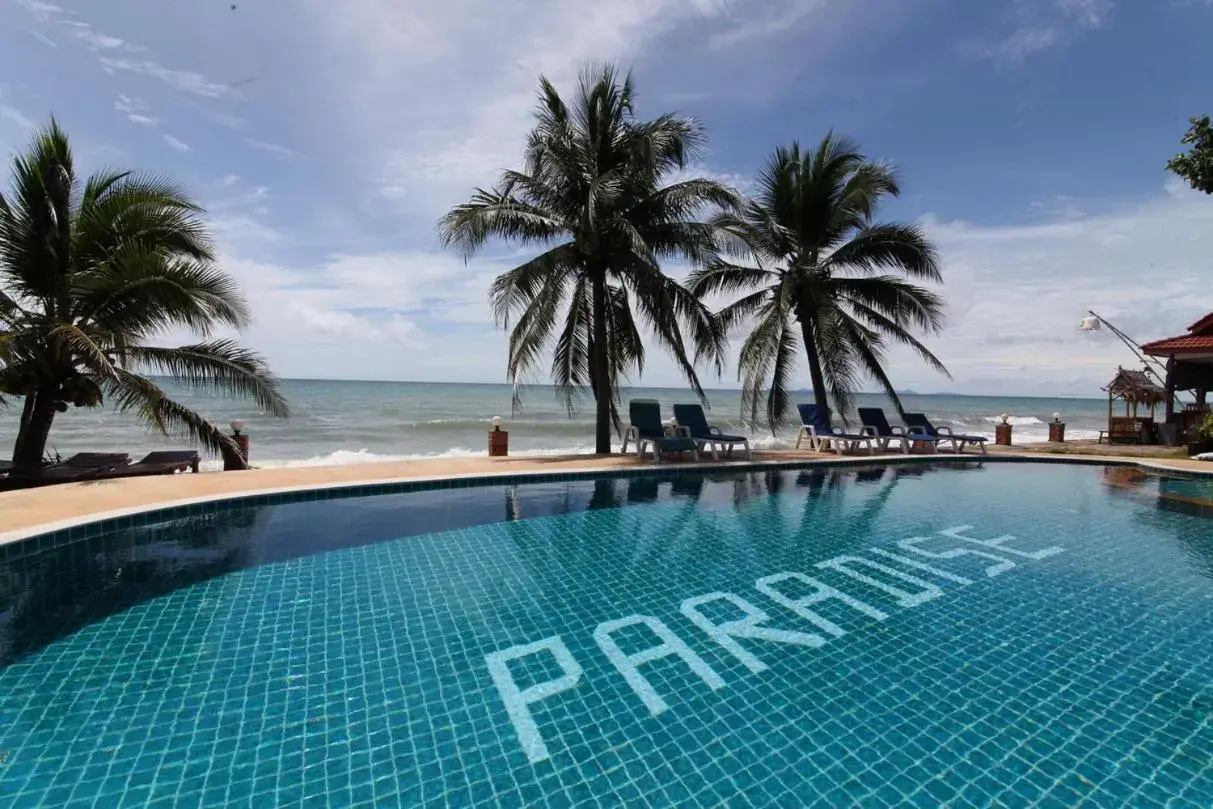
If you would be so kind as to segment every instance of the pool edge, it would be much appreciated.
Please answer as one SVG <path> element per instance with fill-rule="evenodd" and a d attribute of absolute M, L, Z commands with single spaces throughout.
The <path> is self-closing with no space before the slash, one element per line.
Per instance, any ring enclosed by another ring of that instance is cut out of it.
<path fill-rule="evenodd" d="M 562 470 L 530 469 L 380 478 L 271 487 L 152 502 L 124 508 L 95 512 L 64 520 L 37 524 L 0 533 L 0 547 L 30 539 L 83 529 L 98 530 L 108 524 L 139 518 L 141 523 L 187 514 L 191 508 L 222 503 L 230 507 L 272 501 L 282 503 L 407 491 L 474 485 L 502 485 L 599 477 L 626 478 L 673 472 L 864 466 L 873 464 L 890 465 L 949 462 L 1033 463 L 1114 466 L 1136 466 L 1153 471 L 1185 475 L 1213 476 L 1213 471 L 1174 466 L 1158 460 L 1120 456 L 1093 456 L 1011 453 L 972 454 L 964 453 L 927 455 L 886 454 L 869 456 L 683 462 L 641 466 L 590 466 Z M 329 497 L 303 497 L 319 493 Z"/>

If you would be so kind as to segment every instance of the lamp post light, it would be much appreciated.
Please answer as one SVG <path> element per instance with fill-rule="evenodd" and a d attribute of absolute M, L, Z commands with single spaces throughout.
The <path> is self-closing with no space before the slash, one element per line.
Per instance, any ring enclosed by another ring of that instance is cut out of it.
<path fill-rule="evenodd" d="M 247 424 L 242 420 L 237 418 L 230 421 L 230 427 L 232 431 L 232 439 L 236 446 L 237 452 L 233 454 L 230 449 L 224 449 L 222 453 L 223 457 L 223 466 L 225 471 L 249 469 L 249 436 L 243 433 Z"/>
<path fill-rule="evenodd" d="M 1009 422 L 1010 416 L 1004 413 L 999 416 L 1000 422 L 995 425 L 995 444 L 1003 446 L 1011 446 L 1012 442 L 1012 426 Z"/>
<path fill-rule="evenodd" d="M 1049 425 L 1049 442 L 1064 443 L 1064 437 L 1065 425 L 1061 420 L 1061 414 L 1054 412 L 1052 421 Z"/>
<path fill-rule="evenodd" d="M 490 457 L 503 457 L 508 455 L 508 431 L 501 429 L 504 420 L 499 416 L 494 416 L 491 420 L 492 429 L 488 435 L 488 449 Z"/>

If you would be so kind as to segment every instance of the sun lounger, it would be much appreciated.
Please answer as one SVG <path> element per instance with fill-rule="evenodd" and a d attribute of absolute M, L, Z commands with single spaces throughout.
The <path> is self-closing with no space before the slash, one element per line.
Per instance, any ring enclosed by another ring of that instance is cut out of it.
<path fill-rule="evenodd" d="M 748 437 L 724 434 L 708 423 L 702 406 L 698 404 L 674 404 L 673 409 L 675 420 L 679 427 L 685 429 L 686 433 L 700 448 L 707 447 L 714 459 L 719 460 L 718 447 L 725 448 L 727 457 L 731 457 L 735 445 L 742 445 L 747 459 L 752 459 Z"/>
<path fill-rule="evenodd" d="M 8 476 L 9 481 L 23 485 L 33 486 L 95 479 L 109 472 L 129 465 L 129 455 L 125 453 L 78 453 L 65 461 L 40 468 L 30 472 L 11 470 Z"/>
<path fill-rule="evenodd" d="M 153 451 L 132 465 L 120 466 L 101 475 L 107 478 L 174 474 L 188 470 L 199 472 L 200 457 L 198 452 L 194 450 Z"/>
<path fill-rule="evenodd" d="M 960 454 L 967 445 L 978 446 L 983 454 L 987 454 L 986 443 L 988 439 L 982 436 L 954 433 L 950 427 L 936 428 L 923 413 L 905 413 L 904 422 L 911 431 L 920 432 L 935 438 L 940 442 L 950 442 L 954 450 Z"/>
<path fill-rule="evenodd" d="M 874 435 L 880 443 L 880 450 L 886 451 L 891 443 L 895 441 L 899 443 L 903 452 L 908 454 L 912 443 L 919 443 L 929 446 L 934 453 L 938 451 L 939 438 L 929 436 L 920 431 L 910 431 L 900 427 L 892 427 L 889 423 L 882 408 L 858 408 L 858 412 L 864 431 Z"/>
<path fill-rule="evenodd" d="M 651 445 L 655 462 L 660 463 L 662 453 L 692 451 L 697 461 L 699 457 L 697 442 L 684 435 L 670 436 L 665 434 L 665 427 L 661 420 L 660 405 L 657 400 L 635 399 L 629 402 L 630 425 L 624 433 L 621 451 L 626 453 L 629 440 L 635 440 L 638 455 L 643 456 L 646 448 Z"/>
<path fill-rule="evenodd" d="M 866 445 L 870 454 L 874 453 L 874 437 L 865 433 L 854 434 L 833 428 L 818 406 L 814 404 L 796 404 L 802 423 L 798 433 L 795 446 L 799 450 L 806 439 L 812 451 L 823 452 L 829 447 L 841 455 L 844 443 L 850 448 L 856 448 L 861 444 Z"/>

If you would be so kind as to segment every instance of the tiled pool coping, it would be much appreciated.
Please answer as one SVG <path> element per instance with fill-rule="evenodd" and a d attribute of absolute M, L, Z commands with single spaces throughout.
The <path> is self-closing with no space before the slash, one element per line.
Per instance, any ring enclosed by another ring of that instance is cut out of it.
<path fill-rule="evenodd" d="M 545 469 L 523 469 L 507 472 L 476 472 L 305 484 L 209 494 L 197 497 L 147 503 L 125 508 L 92 513 L 65 520 L 34 525 L 0 533 L 0 546 L 35 538 L 49 547 L 59 542 L 76 540 L 102 532 L 242 507 L 358 497 L 438 489 L 591 479 L 700 474 L 708 472 L 884 465 L 900 465 L 969 462 L 1036 463 L 1134 467 L 1177 475 L 1213 476 L 1213 468 L 1207 470 L 1175 465 L 1153 459 L 1107 456 L 1000 454 L 940 454 L 928 455 L 888 455 L 812 458 L 782 458 L 755 460 L 706 461 L 638 466 L 594 466 L 556 471 Z"/>

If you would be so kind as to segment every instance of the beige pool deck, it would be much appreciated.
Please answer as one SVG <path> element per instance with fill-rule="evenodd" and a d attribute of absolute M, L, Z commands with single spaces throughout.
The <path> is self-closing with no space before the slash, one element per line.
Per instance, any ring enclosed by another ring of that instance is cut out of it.
<path fill-rule="evenodd" d="M 64 484 L 35 489 L 0 493 L 0 544 L 70 526 L 166 506 L 274 492 L 422 479 L 469 478 L 502 475 L 558 473 L 579 470 L 614 470 L 632 467 L 652 467 L 652 462 L 617 454 L 608 456 L 580 455 L 575 456 L 439 459 L 332 466 L 186 474 Z M 1152 469 L 1212 473 L 1213 464 L 1176 457 L 1149 457 L 1144 448 L 1083 445 L 1064 447 L 1034 445 L 991 451 L 989 458 L 1005 455 L 1056 460 L 1060 453 L 1078 460 L 1129 461 Z M 838 455 L 793 450 L 755 451 L 753 464 L 762 465 L 798 462 L 838 463 Z M 894 453 L 882 455 L 849 455 L 844 459 L 851 464 L 905 460 L 905 454 Z M 980 454 L 971 451 L 963 455 L 941 454 L 926 457 L 941 460 L 982 460 Z M 696 463 L 663 463 L 662 468 L 681 468 Z M 751 464 L 743 460 L 724 461 L 720 463 L 742 467 Z"/>

